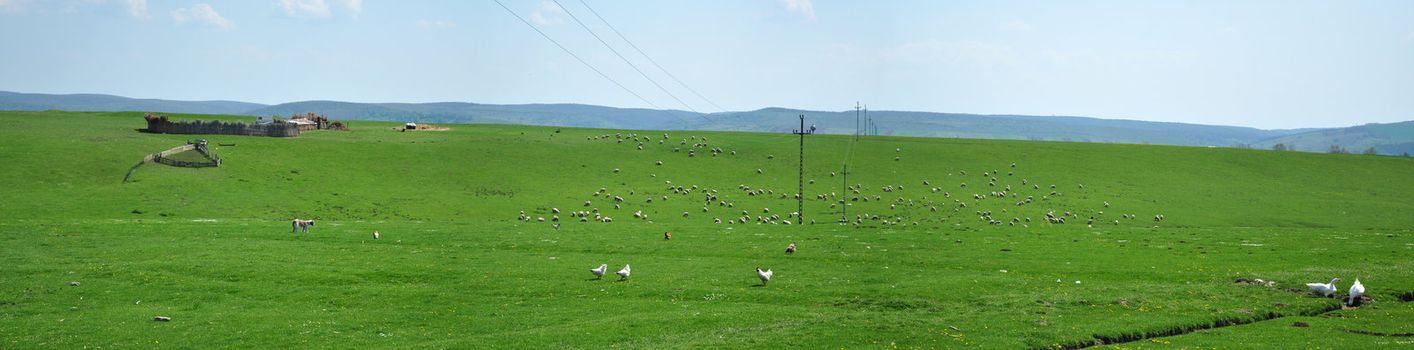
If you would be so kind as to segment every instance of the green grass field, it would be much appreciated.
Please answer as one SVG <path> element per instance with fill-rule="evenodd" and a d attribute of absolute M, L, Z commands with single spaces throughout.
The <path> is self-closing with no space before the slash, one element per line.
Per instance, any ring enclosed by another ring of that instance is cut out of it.
<path fill-rule="evenodd" d="M 666 131 L 601 130 L 495 125 L 449 125 L 450 131 L 394 132 L 395 123 L 354 122 L 352 132 L 315 131 L 296 138 L 145 134 L 141 113 L 0 112 L 0 189 L 0 348 L 202 348 L 206 347 L 435 348 L 1050 348 L 1120 341 L 1118 348 L 1318 348 L 1407 347 L 1414 342 L 1414 294 L 1414 159 L 1215 148 L 955 139 L 814 135 L 807 137 L 804 214 L 818 224 L 783 224 L 796 205 L 798 138 L 788 134 Z M 141 157 L 205 137 L 225 163 L 219 168 L 186 169 L 148 163 L 125 184 L 122 177 Z M 1326 282 L 1340 276 L 1341 296 L 1357 276 L 1374 302 L 1341 310 L 1339 301 L 1304 294 L 1305 282 Z M 594 280 L 588 268 L 633 264 L 630 281 Z M 311 234 L 291 234 L 290 218 L 318 218 Z M 595 209 L 614 222 L 581 222 L 569 213 Z M 850 218 L 867 213 L 858 225 L 839 225 L 841 198 L 848 204 Z M 775 270 L 774 280 L 762 287 L 753 270 L 757 265 Z M 1275 280 L 1275 288 L 1235 283 L 1238 277 Z M 1044 216 L 1073 212 L 1065 224 L 1048 224 Z M 851 158 L 848 191 L 837 172 Z M 560 229 L 552 228 L 552 208 L 559 208 Z M 755 218 L 772 216 L 781 224 L 757 224 Z M 748 224 L 713 223 L 741 218 L 746 210 Z M 792 256 L 782 252 L 792 241 L 801 249 Z M 1013 187 L 1005 199 L 989 194 Z"/>

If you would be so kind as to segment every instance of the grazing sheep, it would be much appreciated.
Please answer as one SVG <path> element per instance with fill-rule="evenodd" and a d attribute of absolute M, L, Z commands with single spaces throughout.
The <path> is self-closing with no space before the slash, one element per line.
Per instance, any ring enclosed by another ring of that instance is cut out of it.
<path fill-rule="evenodd" d="M 310 228 L 315 225 L 315 219 L 305 220 L 297 219 L 297 218 L 292 220 L 292 232 L 298 232 L 309 233 Z"/>

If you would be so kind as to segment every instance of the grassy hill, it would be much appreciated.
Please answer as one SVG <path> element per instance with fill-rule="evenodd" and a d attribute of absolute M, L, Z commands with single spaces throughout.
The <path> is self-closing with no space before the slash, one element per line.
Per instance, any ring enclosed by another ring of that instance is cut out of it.
<path fill-rule="evenodd" d="M 1270 148 L 1274 145 L 1280 143 L 1300 151 L 1317 152 L 1327 152 L 1333 144 L 1353 153 L 1360 153 L 1372 147 L 1380 154 L 1391 155 L 1399 155 L 1414 153 L 1414 121 L 1385 124 L 1375 123 L 1345 128 L 1311 131 L 1273 138 L 1256 143 L 1255 147 Z"/>
<path fill-rule="evenodd" d="M 834 347 L 946 347 L 1045 348 L 1110 343 L 1236 323 L 1255 323 L 1120 346 L 1339 347 L 1387 344 L 1395 339 L 1349 332 L 1410 333 L 1414 308 L 1399 298 L 1414 290 L 1412 217 L 1414 159 L 1194 147 L 903 137 L 808 136 L 805 157 L 805 218 L 817 224 L 783 224 L 795 207 L 798 138 L 780 133 L 609 130 L 500 125 L 450 125 L 450 131 L 395 132 L 396 123 L 354 122 L 349 132 L 318 131 L 295 138 L 142 134 L 141 113 L 0 112 L 0 180 L 8 199 L 0 202 L 0 261 L 0 342 L 7 347 L 199 347 L 205 345 L 335 347 L 811 348 Z M 144 164 L 126 184 L 122 175 L 143 156 L 195 138 L 207 138 L 225 163 L 219 168 L 189 169 Z M 1375 302 L 1343 311 L 1337 301 L 1303 294 L 1304 284 L 1333 278 L 1364 281 Z M 630 281 L 594 280 L 587 270 L 602 263 L 634 266 Z M 288 232 L 291 217 L 318 218 L 311 235 Z M 596 210 L 614 222 L 581 222 L 569 212 Z M 773 268 L 776 279 L 760 287 L 752 268 Z M 1278 281 L 1274 287 L 1232 283 L 1239 277 Z M 1051 212 L 1069 216 L 1065 224 L 1044 223 Z M 834 225 L 846 205 L 848 217 L 859 225 Z M 802 248 L 790 257 L 780 251 L 793 241 Z M 178 115 L 182 118 L 252 119 L 248 117 Z M 846 160 L 851 164 L 847 185 L 839 171 Z M 713 223 L 747 216 L 747 224 Z M 1011 186 L 1005 199 L 991 196 Z"/>
<path fill-rule="evenodd" d="M 26 110 L 31 111 L 54 110 L 81 111 L 125 111 L 215 114 L 239 114 L 266 106 L 261 104 L 233 101 L 181 101 L 154 99 L 139 99 L 103 94 L 40 94 L 0 91 L 0 110 Z"/>
<path fill-rule="evenodd" d="M 219 101 L 176 101 L 132 99 L 107 95 L 55 95 L 0 92 L 0 110 L 147 111 L 183 113 L 232 114 L 259 116 L 302 114 L 313 111 L 338 119 L 405 122 L 460 123 L 486 123 L 644 130 L 702 130 L 780 132 L 795 129 L 796 115 L 805 114 L 821 133 L 854 134 L 856 122 L 856 111 L 816 111 L 780 108 L 767 108 L 753 111 L 701 114 L 684 111 L 622 108 L 577 104 L 537 104 L 503 105 L 454 102 L 422 103 L 361 103 L 334 101 L 301 101 L 268 106 L 259 104 Z M 1254 128 L 1075 117 L 965 114 L 897 111 L 872 111 L 867 115 L 875 121 L 880 135 L 1061 141 L 1202 146 L 1228 146 L 1257 143 L 1261 141 L 1315 130 L 1310 129 L 1266 130 Z M 1366 139 L 1348 136 L 1338 141 L 1350 148 Z"/>

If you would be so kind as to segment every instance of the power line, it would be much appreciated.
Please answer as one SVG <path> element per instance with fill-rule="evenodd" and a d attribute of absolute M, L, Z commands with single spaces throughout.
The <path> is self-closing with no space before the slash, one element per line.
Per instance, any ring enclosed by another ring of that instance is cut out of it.
<path fill-rule="evenodd" d="M 728 111 L 696 91 L 679 79 L 674 75 L 659 64 L 633 43 L 622 34 L 583 0 L 578 1 L 587 8 L 619 37 L 623 40 L 661 71 L 687 90 L 691 92 L 696 96 L 715 107 L 720 111 L 725 112 Z"/>
<path fill-rule="evenodd" d="M 525 24 L 530 27 L 542 36 L 593 71 L 643 102 L 656 109 L 661 109 L 661 108 L 607 75 L 589 63 L 555 40 L 507 7 L 498 0 L 492 0 L 508 12 Z"/>
<path fill-rule="evenodd" d="M 597 40 L 628 65 L 634 70 L 660 90 L 681 104 L 689 110 L 695 113 L 701 114 L 689 105 L 669 91 L 650 77 L 605 41 L 561 4 L 556 0 L 551 0 L 558 6 L 577 23 Z"/>

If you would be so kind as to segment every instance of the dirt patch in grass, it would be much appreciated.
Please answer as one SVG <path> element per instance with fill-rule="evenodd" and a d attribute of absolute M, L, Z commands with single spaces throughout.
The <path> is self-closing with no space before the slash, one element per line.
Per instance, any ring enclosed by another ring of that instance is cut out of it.
<path fill-rule="evenodd" d="M 1313 316 L 1323 314 L 1341 309 L 1342 305 L 1337 303 L 1302 312 L 1285 314 L 1272 311 L 1268 311 L 1264 313 L 1253 313 L 1247 317 L 1227 317 L 1208 322 L 1147 331 L 1124 332 L 1115 334 L 1095 334 L 1092 339 L 1083 340 L 1058 346 L 1042 347 L 1048 349 L 1077 349 L 1131 342 L 1147 339 L 1180 335 L 1212 329 L 1246 324 L 1277 319 L 1289 316 Z"/>
<path fill-rule="evenodd" d="M 876 311 L 920 311 L 935 312 L 943 309 L 936 301 L 927 299 L 915 298 L 891 298 L 887 297 L 879 298 L 852 297 L 838 299 L 831 304 L 836 307 Z"/>
<path fill-rule="evenodd" d="M 1357 334 L 1376 336 L 1387 337 L 1414 337 L 1414 333 L 1387 333 L 1368 331 L 1352 329 L 1345 329 L 1346 332 Z"/>

